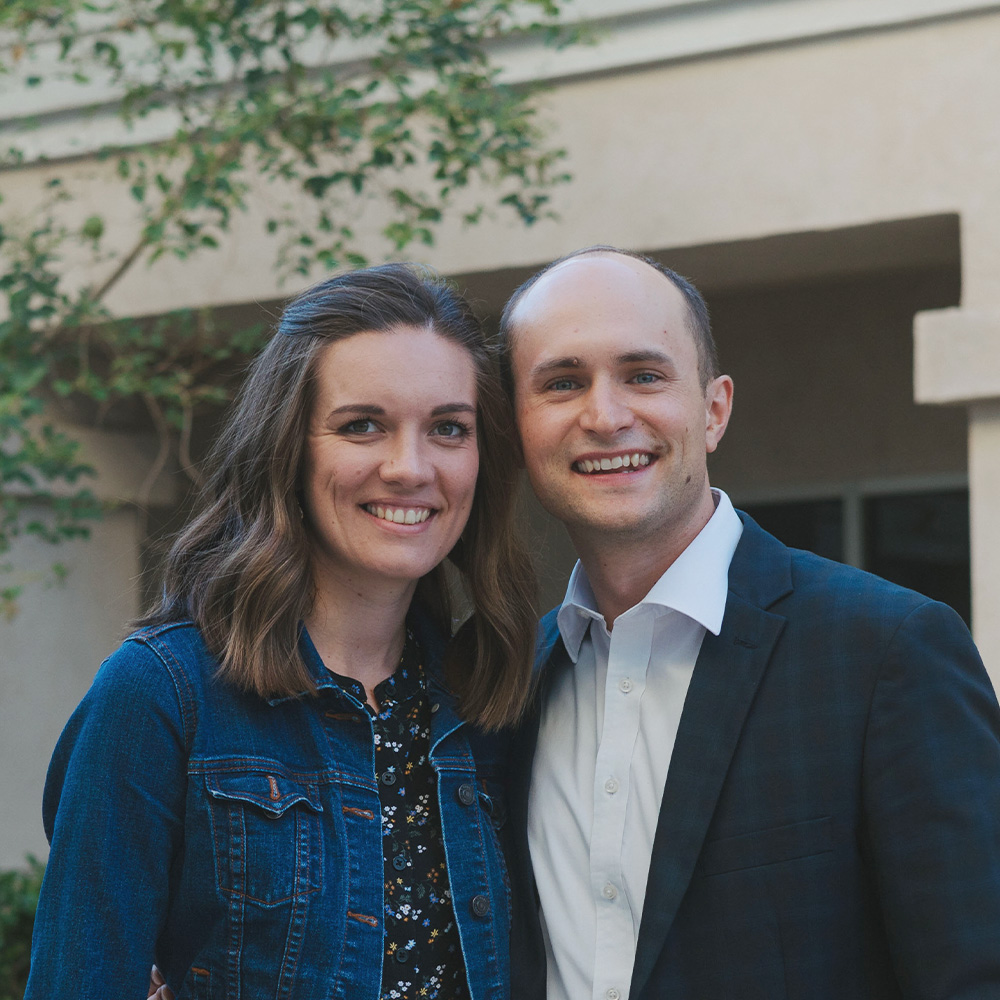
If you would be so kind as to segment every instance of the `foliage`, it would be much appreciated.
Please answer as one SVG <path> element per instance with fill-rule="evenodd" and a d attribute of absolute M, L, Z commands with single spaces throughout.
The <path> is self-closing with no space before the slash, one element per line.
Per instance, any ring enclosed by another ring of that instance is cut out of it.
<path fill-rule="evenodd" d="M 305 276 L 366 260 L 354 222 L 361 204 L 377 204 L 383 244 L 376 256 L 432 244 L 436 227 L 450 210 L 473 224 L 488 210 L 484 189 L 495 206 L 530 224 L 547 213 L 551 187 L 567 178 L 559 170 L 560 151 L 544 148 L 532 90 L 503 83 L 496 57 L 502 47 L 531 32 L 558 46 L 576 39 L 558 24 L 561 0 L 359 0 L 355 2 L 260 0 L 6 0 L 0 7 L 1 74 L 6 72 L 9 96 L 67 81 L 94 95 L 101 114 L 112 101 L 121 138 L 98 152 L 134 209 L 129 227 L 100 213 L 73 220 L 69 171 L 50 178 L 43 210 L 21 219 L 9 204 L 0 223 L 0 294 L 0 559 L 18 534 L 33 534 L 50 541 L 82 535 L 99 506 L 82 483 L 91 470 L 79 459 L 76 443 L 45 415 L 102 420 L 141 408 L 162 442 L 147 481 L 175 454 L 188 469 L 191 423 L 206 404 L 220 401 L 220 371 L 237 365 L 259 346 L 262 332 L 223 329 L 205 314 L 178 313 L 156 323 L 109 314 L 107 295 L 132 269 L 168 254 L 183 259 L 221 247 L 237 215 L 264 183 L 273 194 L 265 222 L 279 274 Z M 7 170 L 25 170 L 30 121 L 25 120 L 0 163 Z M 39 497 L 49 500 L 44 518 L 37 514 Z"/>
<path fill-rule="evenodd" d="M 0 871 L 0 1000 L 21 1000 L 27 979 L 30 957 L 30 945 L 35 913 L 45 865 L 29 855 L 27 859 L 28 866 L 26 870 Z"/>

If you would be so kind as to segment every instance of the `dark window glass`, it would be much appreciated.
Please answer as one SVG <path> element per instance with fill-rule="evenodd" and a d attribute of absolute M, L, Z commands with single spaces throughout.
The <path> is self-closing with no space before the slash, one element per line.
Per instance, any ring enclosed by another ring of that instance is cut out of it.
<path fill-rule="evenodd" d="M 843 534 L 842 501 L 833 500 L 801 501 L 739 505 L 763 528 L 791 547 L 806 549 L 830 559 L 839 560 L 843 559 Z"/>
<path fill-rule="evenodd" d="M 873 497 L 864 501 L 865 533 L 865 569 L 950 605 L 971 624 L 971 594 L 968 495 L 966 490 L 934 493 Z"/>

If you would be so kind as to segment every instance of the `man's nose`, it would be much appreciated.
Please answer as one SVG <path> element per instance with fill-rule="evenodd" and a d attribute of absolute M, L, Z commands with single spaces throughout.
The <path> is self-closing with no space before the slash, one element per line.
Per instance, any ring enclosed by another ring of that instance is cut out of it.
<path fill-rule="evenodd" d="M 634 415 L 622 388 L 603 381 L 595 381 L 590 387 L 583 400 L 583 408 L 580 415 L 580 423 L 583 429 L 603 437 L 611 437 L 630 426 L 634 420 Z"/>

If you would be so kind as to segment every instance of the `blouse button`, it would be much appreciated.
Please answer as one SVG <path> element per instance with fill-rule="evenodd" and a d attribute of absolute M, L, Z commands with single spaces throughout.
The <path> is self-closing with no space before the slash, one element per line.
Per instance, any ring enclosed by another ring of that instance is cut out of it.
<path fill-rule="evenodd" d="M 384 771 L 381 777 L 381 780 L 384 785 L 390 786 L 395 784 L 396 780 L 396 776 L 394 772 L 390 771 Z"/>
<path fill-rule="evenodd" d="M 395 959 L 398 963 L 403 964 L 407 963 L 409 960 L 409 951 L 402 949 L 398 949 L 395 953 Z"/>
<path fill-rule="evenodd" d="M 484 895 L 477 895 L 472 898 L 471 905 L 471 911 L 477 917 L 486 917 L 490 911 L 490 906 L 489 899 Z"/>
<path fill-rule="evenodd" d="M 469 806 L 473 804 L 476 800 L 475 788 L 471 783 L 465 782 L 460 785 L 457 791 L 457 796 L 459 801 L 462 805 Z"/>
<path fill-rule="evenodd" d="M 400 854 L 393 857 L 392 862 L 393 866 L 396 870 L 400 871 L 406 868 L 407 864 L 405 856 Z"/>

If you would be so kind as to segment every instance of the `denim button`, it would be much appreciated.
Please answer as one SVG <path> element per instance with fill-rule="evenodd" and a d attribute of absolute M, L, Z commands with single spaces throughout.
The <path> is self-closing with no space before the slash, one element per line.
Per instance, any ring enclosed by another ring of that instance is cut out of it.
<path fill-rule="evenodd" d="M 400 871 L 406 868 L 407 864 L 405 856 L 400 854 L 393 857 L 392 862 L 394 868 Z"/>
<path fill-rule="evenodd" d="M 488 915 L 490 911 L 490 905 L 488 897 L 484 895 L 475 895 L 471 902 L 471 911 L 477 917 L 484 917 Z"/>
<path fill-rule="evenodd" d="M 398 949 L 395 953 L 395 959 L 398 963 L 403 964 L 407 963 L 409 960 L 409 951 L 402 949 Z"/>
<path fill-rule="evenodd" d="M 460 803 L 466 806 L 472 805 L 476 800 L 476 793 L 473 784 L 467 782 L 460 785 L 457 791 L 457 796 Z"/>
<path fill-rule="evenodd" d="M 396 776 L 394 772 L 390 771 L 384 771 L 381 777 L 381 780 L 384 785 L 390 786 L 395 784 L 396 780 Z"/>

